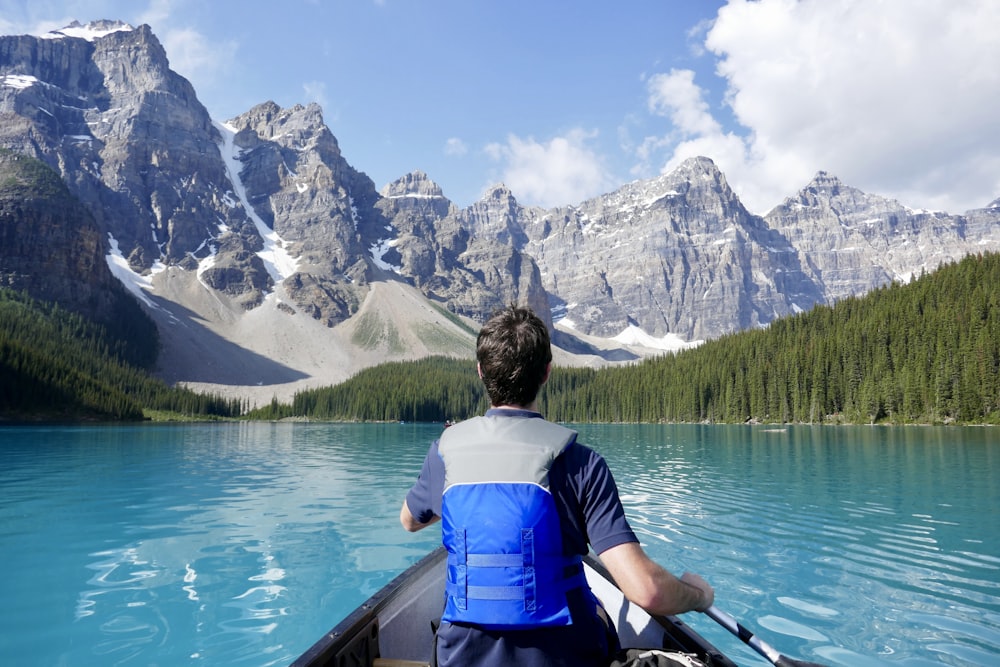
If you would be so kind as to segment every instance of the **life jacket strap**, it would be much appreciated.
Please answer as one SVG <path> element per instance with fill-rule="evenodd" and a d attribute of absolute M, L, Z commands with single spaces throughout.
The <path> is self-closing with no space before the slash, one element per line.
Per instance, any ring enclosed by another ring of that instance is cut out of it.
<path fill-rule="evenodd" d="M 446 594 L 452 598 L 459 609 L 464 610 L 468 609 L 468 600 L 524 600 L 525 611 L 535 611 L 537 598 L 536 561 L 534 550 L 534 537 L 532 529 L 522 529 L 521 534 L 521 553 L 487 554 L 467 553 L 466 530 L 455 531 L 453 545 L 454 551 L 449 554 L 449 561 L 456 580 L 446 580 Z M 477 586 L 468 584 L 469 568 L 521 568 L 522 586 Z M 565 570 L 572 569 L 570 574 L 553 583 L 565 592 L 586 585 L 586 579 L 582 565 L 582 558 L 578 555 L 549 557 L 543 559 Z"/>

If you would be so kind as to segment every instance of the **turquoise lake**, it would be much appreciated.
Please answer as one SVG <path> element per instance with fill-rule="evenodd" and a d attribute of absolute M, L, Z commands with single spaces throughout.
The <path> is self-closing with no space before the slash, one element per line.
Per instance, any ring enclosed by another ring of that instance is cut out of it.
<path fill-rule="evenodd" d="M 398 508 L 441 424 L 236 424 L 0 427 L 0 550 L 5 568 L 0 616 L 0 657 L 9 665 L 286 665 L 354 607 L 438 543 L 438 528 L 412 536 L 398 526 Z M 716 586 L 717 604 L 784 654 L 831 665 L 1000 665 L 1000 428 L 650 425 L 578 425 L 580 440 L 602 453 L 610 463 L 633 527 L 653 557 L 676 573 L 695 570 Z M 769 664 L 706 617 L 689 613 L 684 619 L 742 665 Z"/>

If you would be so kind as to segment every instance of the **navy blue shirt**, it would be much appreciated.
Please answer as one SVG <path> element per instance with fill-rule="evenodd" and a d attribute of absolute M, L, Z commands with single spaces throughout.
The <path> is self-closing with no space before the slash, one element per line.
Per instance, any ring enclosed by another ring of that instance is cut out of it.
<path fill-rule="evenodd" d="M 536 667 L 606 665 L 615 648 L 613 636 L 609 637 L 604 623 L 597 614 L 589 595 L 579 589 L 568 594 L 573 625 L 523 630 L 487 631 L 471 625 L 443 622 L 437 634 L 438 665 L 479 665 Z M 587 553 L 589 544 L 597 554 L 620 544 L 638 541 L 625 516 L 614 479 L 604 459 L 590 448 L 574 442 L 554 462 L 549 474 L 549 486 L 559 512 L 564 551 L 567 555 Z M 441 513 L 445 468 L 435 440 L 426 456 L 418 480 L 406 496 L 407 507 L 417 520 L 424 524 Z M 542 418 L 540 414 L 524 410 L 490 409 L 486 416 L 498 416 Z"/>

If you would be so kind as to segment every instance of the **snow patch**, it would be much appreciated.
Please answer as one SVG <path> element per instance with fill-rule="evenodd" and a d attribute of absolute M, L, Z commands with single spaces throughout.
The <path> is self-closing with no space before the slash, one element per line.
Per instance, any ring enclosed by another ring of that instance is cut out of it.
<path fill-rule="evenodd" d="M 391 195 L 385 198 L 390 200 L 397 199 L 424 199 L 429 200 L 444 199 L 443 195 L 438 195 L 414 193 L 405 193 L 407 194 Z"/>
<path fill-rule="evenodd" d="M 662 200 L 669 199 L 680 196 L 682 194 L 674 189 L 654 196 L 644 201 L 638 206 L 644 208 L 650 208 Z M 632 210 L 634 207 L 628 207 L 628 210 Z"/>
<path fill-rule="evenodd" d="M 39 79 L 33 76 L 29 75 L 10 74 L 0 77 L 0 86 L 18 89 L 25 89 L 30 87 L 36 83 L 40 83 Z"/>
<path fill-rule="evenodd" d="M 166 269 L 165 265 L 158 260 L 154 263 L 150 274 L 146 276 L 139 274 L 132 270 L 120 249 L 118 241 L 109 232 L 108 236 L 110 251 L 105 258 L 111 272 L 126 288 L 131 293 L 148 307 L 157 309 L 161 308 L 148 297 L 147 291 L 153 291 L 152 276 Z"/>
<path fill-rule="evenodd" d="M 373 261 L 379 268 L 397 273 L 401 272 L 400 266 L 390 264 L 384 260 L 384 255 L 397 244 L 397 239 L 383 239 L 371 245 L 369 251 Z"/>
<path fill-rule="evenodd" d="M 694 348 L 705 342 L 701 340 L 691 341 L 686 341 L 675 334 L 669 333 L 661 338 L 656 338 L 648 334 L 635 325 L 629 325 L 623 332 L 611 339 L 625 345 L 636 345 L 648 348 L 674 352 L 685 349 Z"/>
<path fill-rule="evenodd" d="M 356 231 L 358 230 L 359 212 L 356 206 L 354 201 L 353 196 L 349 195 L 348 199 L 351 213 L 351 217 L 354 229 Z"/>
<path fill-rule="evenodd" d="M 196 274 L 199 282 L 206 288 L 211 289 L 211 287 L 202 279 L 202 275 L 209 269 L 215 266 L 217 254 L 217 246 L 210 242 L 215 240 L 214 238 L 204 241 L 202 244 L 195 252 L 200 251 L 206 244 L 210 252 L 206 257 L 199 261 Z M 220 223 L 218 226 L 220 236 L 226 234 L 229 230 L 227 225 Z"/>
<path fill-rule="evenodd" d="M 123 23 L 107 23 L 83 25 L 76 21 L 60 30 L 54 30 L 40 36 L 46 39 L 60 39 L 68 37 L 81 38 L 90 41 L 97 39 L 116 32 L 127 32 L 135 30 L 133 26 Z"/>

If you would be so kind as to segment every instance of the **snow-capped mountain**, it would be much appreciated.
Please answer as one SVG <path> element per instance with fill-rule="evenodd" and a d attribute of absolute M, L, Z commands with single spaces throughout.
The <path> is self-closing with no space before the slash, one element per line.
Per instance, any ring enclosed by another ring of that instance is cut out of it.
<path fill-rule="evenodd" d="M 610 348 L 665 349 L 768 323 L 774 319 L 910 277 L 971 252 L 1000 250 L 1000 203 L 961 215 L 913 211 L 897 202 L 858 191 L 823 173 L 764 217 L 749 214 L 710 159 L 699 157 L 656 179 L 635 182 L 575 206 L 547 210 L 519 205 L 515 194 L 499 184 L 468 209 L 458 209 L 425 173 L 409 173 L 381 189 L 349 164 L 315 104 L 284 109 L 268 101 L 231 120 L 211 119 L 189 83 L 169 68 L 165 51 L 149 28 L 104 21 L 44 35 L 0 37 L 0 147 L 41 160 L 57 172 L 93 220 L 102 253 L 115 276 L 132 289 L 158 321 L 165 346 L 160 370 L 167 379 L 240 385 L 298 383 L 326 365 L 345 375 L 357 365 L 434 353 L 467 354 L 475 324 L 511 300 L 530 304 L 556 325 L 560 345 L 588 359 L 636 358 Z M 0 269 L 10 284 L 12 244 L 0 246 Z"/>

